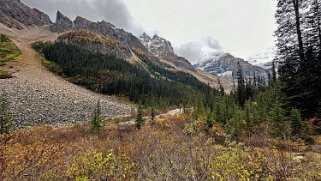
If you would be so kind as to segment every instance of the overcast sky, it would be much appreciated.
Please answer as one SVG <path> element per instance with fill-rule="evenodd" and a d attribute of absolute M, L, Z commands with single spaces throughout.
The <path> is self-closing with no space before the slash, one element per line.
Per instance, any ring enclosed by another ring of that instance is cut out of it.
<path fill-rule="evenodd" d="M 22 1 L 47 13 L 54 21 L 57 8 L 65 14 L 73 19 L 79 14 L 91 20 L 100 20 L 104 19 L 137 35 L 144 31 L 151 35 L 156 33 L 171 41 L 174 46 L 177 53 L 187 57 L 194 63 L 211 55 L 221 51 L 228 52 L 238 57 L 245 58 L 264 51 L 269 48 L 274 46 L 274 42 L 273 33 L 275 29 L 275 23 L 274 19 L 276 0 L 171 0 L 22 0 Z"/>

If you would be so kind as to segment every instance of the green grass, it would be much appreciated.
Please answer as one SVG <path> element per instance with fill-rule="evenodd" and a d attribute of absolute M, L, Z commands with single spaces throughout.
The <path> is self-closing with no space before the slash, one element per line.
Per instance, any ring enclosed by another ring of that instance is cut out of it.
<path fill-rule="evenodd" d="M 0 69 L 0 79 L 5 79 L 12 78 L 12 75 L 6 71 Z"/>
<path fill-rule="evenodd" d="M 9 39 L 6 35 L 0 34 L 0 66 L 2 66 L 6 64 L 4 63 L 10 61 L 14 59 L 21 54 L 21 52 L 19 48 Z"/>
<path fill-rule="evenodd" d="M 6 71 L 1 69 L 1 66 L 3 66 L 7 63 L 6 62 L 13 60 L 18 56 L 22 53 L 21 52 L 20 50 L 6 35 L 0 34 L 0 79 L 4 79 L 11 78 L 12 76 L 11 74 Z"/>

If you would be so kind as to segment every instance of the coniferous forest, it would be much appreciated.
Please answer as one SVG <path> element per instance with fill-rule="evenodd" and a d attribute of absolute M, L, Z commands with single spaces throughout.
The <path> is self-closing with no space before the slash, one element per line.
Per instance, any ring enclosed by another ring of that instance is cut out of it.
<path fill-rule="evenodd" d="M 65 77 L 71 82 L 103 94 L 122 96 L 128 97 L 129 100 L 143 105 L 164 108 L 170 106 L 183 106 L 183 104 L 188 104 L 193 103 L 197 96 L 201 96 L 202 92 L 209 88 L 207 85 L 200 82 L 194 77 L 186 73 L 180 72 L 172 72 L 161 68 L 150 63 L 147 70 L 143 68 L 140 64 L 130 64 L 125 60 L 117 58 L 113 55 L 105 55 L 97 53 L 93 53 L 80 46 L 67 44 L 58 42 L 54 44 L 43 44 L 39 43 L 33 44 L 35 48 L 44 54 L 45 59 L 52 61 L 47 66 L 52 71 Z M 212 89 L 210 91 L 216 91 Z"/>

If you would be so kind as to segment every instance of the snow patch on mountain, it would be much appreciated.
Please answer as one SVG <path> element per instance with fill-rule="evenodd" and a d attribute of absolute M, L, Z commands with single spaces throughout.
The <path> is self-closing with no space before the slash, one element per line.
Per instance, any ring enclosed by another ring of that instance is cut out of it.
<path fill-rule="evenodd" d="M 263 53 L 259 53 L 246 59 L 248 62 L 254 65 L 262 67 L 267 70 L 272 68 L 272 63 L 276 56 L 277 51 L 275 47 L 271 47 L 264 52 Z"/>
<path fill-rule="evenodd" d="M 223 77 L 228 79 L 233 80 L 237 74 L 238 68 L 239 63 L 241 67 L 245 78 L 253 78 L 254 76 L 259 77 L 264 79 L 268 79 L 268 71 L 263 68 L 259 66 L 253 65 L 243 59 L 235 57 L 229 53 L 225 53 L 225 54 L 218 55 L 213 57 L 212 58 L 194 65 L 195 68 L 206 71 L 207 72 L 214 75 L 218 75 L 219 77 Z"/>

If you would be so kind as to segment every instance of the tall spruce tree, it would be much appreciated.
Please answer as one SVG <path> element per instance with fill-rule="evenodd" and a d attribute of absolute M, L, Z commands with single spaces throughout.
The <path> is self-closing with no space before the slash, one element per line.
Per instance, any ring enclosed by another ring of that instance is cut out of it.
<path fill-rule="evenodd" d="M 222 86 L 221 81 L 222 80 L 218 79 L 218 85 L 219 83 L 218 89 L 220 93 L 221 96 L 222 94 L 222 97 L 225 93 L 225 91 L 223 85 Z"/>
<path fill-rule="evenodd" d="M 102 129 L 102 120 L 101 109 L 100 102 L 98 101 L 94 110 L 93 115 L 92 113 L 91 126 L 91 130 L 92 134 L 100 134 L 100 133 Z"/>
<path fill-rule="evenodd" d="M 298 136 L 300 136 L 303 132 L 303 125 L 301 116 L 300 111 L 296 109 L 292 109 L 291 112 L 290 118 L 291 120 L 291 124 L 292 134 Z"/>
<path fill-rule="evenodd" d="M 275 83 L 277 79 L 276 67 L 275 66 L 275 62 L 273 59 L 272 66 L 272 79 L 273 83 Z"/>
<path fill-rule="evenodd" d="M 237 65 L 238 66 L 237 77 L 237 92 L 238 104 L 242 107 L 244 107 L 245 102 L 246 98 L 245 95 L 245 83 L 243 73 L 242 67 L 241 66 L 239 61 Z"/>

